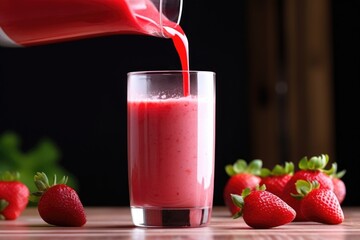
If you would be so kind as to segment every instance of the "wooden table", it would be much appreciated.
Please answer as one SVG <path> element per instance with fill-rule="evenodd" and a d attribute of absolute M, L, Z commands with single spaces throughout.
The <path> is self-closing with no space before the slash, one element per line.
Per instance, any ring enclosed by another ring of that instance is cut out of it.
<path fill-rule="evenodd" d="M 65 227 L 57 227 L 46 224 L 39 216 L 35 208 L 28 208 L 18 219 L 11 221 L 0 221 L 0 239 L 14 239 L 19 240 L 48 239 L 52 240 L 69 238 L 73 240 L 90 239 L 99 239 L 104 240 L 108 239 L 159 240 L 171 239 L 178 240 L 202 239 L 211 240 L 221 239 L 224 240 L 248 240 L 252 239 L 265 240 L 360 240 L 360 207 L 352 208 L 344 208 L 345 216 L 346 221 L 339 225 L 328 225 L 310 222 L 297 223 L 293 223 L 270 229 L 258 230 L 250 228 L 243 222 L 243 219 L 232 219 L 227 211 L 224 207 L 215 207 L 210 225 L 206 227 L 196 228 L 169 228 L 165 229 L 157 228 L 151 229 L 138 227 L 134 227 L 131 221 L 130 212 L 129 208 L 86 207 L 88 220 L 85 226 L 79 228 Z"/>

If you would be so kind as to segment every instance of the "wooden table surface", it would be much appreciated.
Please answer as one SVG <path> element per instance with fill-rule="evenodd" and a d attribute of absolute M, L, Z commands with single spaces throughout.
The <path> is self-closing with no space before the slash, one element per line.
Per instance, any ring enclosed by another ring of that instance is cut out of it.
<path fill-rule="evenodd" d="M 87 207 L 86 210 L 88 221 L 83 227 L 58 227 L 49 225 L 40 218 L 35 208 L 28 208 L 18 219 L 10 221 L 0 221 L 0 239 L 14 239 L 18 240 L 49 239 L 53 240 L 66 238 L 74 240 L 89 239 L 123 239 L 144 240 L 142 239 L 163 240 L 167 239 L 182 240 L 202 239 L 211 240 L 219 239 L 230 240 L 248 240 L 252 239 L 267 240 L 360 240 L 360 207 L 344 208 L 345 220 L 341 225 L 328 225 L 311 222 L 293 223 L 270 229 L 261 229 L 261 230 L 249 228 L 243 221 L 243 219 L 232 219 L 227 211 L 224 207 L 215 207 L 213 213 L 210 225 L 206 227 L 196 228 L 145 228 L 133 226 L 130 215 L 130 209 L 125 207 L 118 208 L 100 207 Z"/>

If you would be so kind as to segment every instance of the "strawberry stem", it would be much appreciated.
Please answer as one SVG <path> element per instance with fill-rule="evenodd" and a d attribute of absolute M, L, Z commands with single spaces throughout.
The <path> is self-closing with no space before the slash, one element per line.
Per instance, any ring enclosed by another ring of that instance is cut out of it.
<path fill-rule="evenodd" d="M 238 159 L 233 165 L 229 164 L 225 166 L 225 171 L 230 177 L 239 173 L 250 173 L 259 176 L 261 171 L 262 165 L 262 160 L 258 159 L 255 159 L 248 163 L 244 160 L 242 159 Z"/>
<path fill-rule="evenodd" d="M 63 177 L 58 183 L 56 174 L 54 175 L 52 184 L 51 185 L 47 176 L 44 172 L 37 172 L 37 173 L 34 177 L 34 182 L 38 190 L 38 191 L 31 194 L 29 198 L 31 200 L 29 201 L 37 202 L 43 194 L 46 191 L 51 187 L 58 184 L 66 184 L 68 180 L 68 176 L 63 176 Z"/>
<path fill-rule="evenodd" d="M 294 171 L 294 164 L 291 162 L 285 162 L 284 166 L 283 166 L 279 164 L 275 165 L 273 169 L 271 170 L 267 168 L 262 168 L 260 172 L 260 176 L 262 177 L 273 176 L 279 176 L 289 174 L 289 175 L 293 175 Z"/>
<path fill-rule="evenodd" d="M 16 181 L 20 179 L 20 173 L 18 172 L 14 172 L 6 171 L 0 175 L 0 180 L 3 181 Z"/>
<path fill-rule="evenodd" d="M 314 189 L 320 188 L 319 187 L 320 185 L 318 181 L 315 180 L 310 182 L 311 181 L 301 180 L 297 180 L 295 184 L 296 188 L 297 194 L 290 193 L 290 195 L 297 199 L 301 199 L 303 198 Z"/>
<path fill-rule="evenodd" d="M 343 170 L 334 174 L 334 177 L 339 179 L 343 177 L 345 175 L 346 171 L 347 170 Z"/>
<path fill-rule="evenodd" d="M 9 204 L 9 203 L 8 201 L 4 199 L 0 199 L 0 216 L 0 220 L 4 220 L 6 219 L 5 217 L 1 212 L 4 211 Z"/>
<path fill-rule="evenodd" d="M 329 156 L 327 154 L 323 154 L 320 156 L 314 156 L 309 159 L 306 156 L 301 159 L 299 163 L 299 168 L 302 170 L 317 170 L 324 171 L 324 169 L 326 166 L 329 160 Z"/>
<path fill-rule="evenodd" d="M 240 210 L 233 215 L 233 219 L 235 219 L 240 217 L 243 215 L 243 211 L 244 205 L 245 204 L 244 199 L 251 194 L 252 190 L 250 188 L 246 188 L 242 191 L 241 195 L 235 194 L 230 194 L 231 196 L 232 201 L 236 207 L 237 206 Z M 256 188 L 256 190 L 261 191 L 265 191 L 266 189 L 266 187 L 264 183 L 263 185 L 259 186 L 259 184 Z"/>
<path fill-rule="evenodd" d="M 231 194 L 231 198 L 235 206 L 239 207 L 240 209 L 241 210 L 237 212 L 233 215 L 233 219 L 235 219 L 241 217 L 243 213 L 243 210 L 242 210 L 244 206 L 244 197 L 237 194 Z M 243 193 L 245 191 L 244 189 Z M 250 189 L 249 190 L 250 192 Z"/>
<path fill-rule="evenodd" d="M 251 192 L 251 189 L 249 188 L 245 188 L 242 192 L 241 194 L 242 198 L 246 198 Z"/>
<path fill-rule="evenodd" d="M 0 199 L 0 212 L 4 210 L 5 210 L 5 209 L 9 204 L 9 202 L 8 201 L 4 199 Z"/>
<path fill-rule="evenodd" d="M 347 170 L 343 170 L 339 172 L 338 171 L 337 164 L 335 161 L 333 164 L 332 162 L 332 167 L 328 170 L 322 171 L 326 174 L 331 177 L 340 179 L 341 178 L 345 175 L 346 171 Z"/>

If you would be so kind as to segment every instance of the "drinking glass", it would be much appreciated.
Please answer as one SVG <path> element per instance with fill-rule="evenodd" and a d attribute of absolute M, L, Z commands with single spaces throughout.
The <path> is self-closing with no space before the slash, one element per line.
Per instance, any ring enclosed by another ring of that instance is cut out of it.
<path fill-rule="evenodd" d="M 211 218 L 213 199 L 214 176 L 215 130 L 215 73 L 208 71 L 182 71 L 171 70 L 167 71 L 154 71 L 132 72 L 128 73 L 127 101 L 128 117 L 128 166 L 131 214 L 133 222 L 136 226 L 151 227 L 195 227 L 206 226 Z M 183 86 L 189 82 L 190 94 L 184 95 Z"/>

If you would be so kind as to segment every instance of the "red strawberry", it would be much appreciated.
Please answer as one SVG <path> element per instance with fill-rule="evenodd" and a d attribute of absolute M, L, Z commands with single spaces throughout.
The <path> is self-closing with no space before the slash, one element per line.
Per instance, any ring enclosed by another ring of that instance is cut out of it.
<path fill-rule="evenodd" d="M 230 212 L 233 215 L 239 211 L 239 207 L 234 205 L 233 200 L 232 202 L 231 194 L 241 194 L 244 189 L 247 188 L 253 189 L 259 184 L 261 179 L 258 175 L 260 174 L 260 170 L 262 166 L 262 161 L 257 159 L 253 160 L 248 164 L 245 160 L 239 159 L 232 165 L 227 165 L 225 168 L 226 173 L 230 176 L 225 186 L 223 194 L 224 201 Z"/>
<path fill-rule="evenodd" d="M 290 180 L 294 173 L 294 164 L 291 162 L 285 162 L 285 163 L 284 167 L 278 164 L 271 170 L 267 168 L 262 168 L 261 171 L 261 175 L 260 173 L 261 180 L 260 185 L 266 185 L 266 190 L 280 197 L 282 196 L 283 190 L 287 182 Z"/>
<path fill-rule="evenodd" d="M 333 191 L 325 188 L 320 188 L 318 181 L 312 181 L 312 182 L 301 180 L 296 181 L 296 187 L 298 194 L 293 196 L 301 199 L 301 207 L 300 209 L 303 215 L 307 220 L 327 224 L 341 224 L 344 220 L 344 215 L 338 199 Z"/>
<path fill-rule="evenodd" d="M 32 201 L 38 201 L 38 211 L 42 219 L 49 224 L 53 225 L 62 226 L 69 226 L 80 227 L 86 223 L 86 215 L 82 204 L 80 200 L 76 191 L 72 188 L 66 185 L 68 178 L 63 176 L 62 180 L 58 183 L 56 181 L 56 175 L 54 176 L 54 180 L 51 186 L 45 173 L 37 173 L 34 178 L 35 184 L 39 191 L 32 194 Z"/>
<path fill-rule="evenodd" d="M 292 194 L 297 194 L 296 188 L 295 184 L 297 180 L 314 181 L 314 180 L 318 181 L 322 189 L 323 188 L 333 190 L 334 187 L 331 178 L 326 174 L 326 170 L 324 169 L 327 164 L 329 159 L 327 155 L 322 155 L 320 156 L 314 156 L 309 159 L 305 157 L 300 160 L 299 165 L 300 170 L 296 171 L 292 177 L 287 183 L 284 188 L 283 194 L 282 194 L 281 198 L 288 204 L 293 208 L 294 208 L 297 213 L 296 217 L 294 221 L 306 221 L 306 218 L 303 217 L 300 211 L 300 201 L 292 196 Z"/>
<path fill-rule="evenodd" d="M 28 202 L 28 198 L 30 194 L 28 187 L 23 183 L 19 181 L 20 175 L 18 172 L 13 173 L 5 172 L 0 178 L 0 219 L 5 220 L 14 220 L 19 217 L 24 210 L 27 206 Z"/>
<path fill-rule="evenodd" d="M 337 172 L 337 164 L 335 163 L 333 163 L 333 168 L 334 170 L 330 175 L 331 178 L 334 186 L 334 189 L 333 190 L 338 199 L 340 204 L 342 204 L 345 198 L 346 194 L 346 186 L 344 182 L 341 178 L 345 175 L 346 171 L 347 170 L 343 170 L 339 172 Z"/>
<path fill-rule="evenodd" d="M 270 228 L 280 226 L 292 222 L 295 217 L 296 213 L 294 209 L 293 209 L 280 198 L 274 194 L 265 190 L 265 185 L 260 186 L 262 187 L 252 190 L 248 188 L 243 191 L 241 196 L 234 194 L 231 195 L 235 205 L 239 206 L 242 210 L 233 216 L 236 218 L 243 216 L 244 221 L 247 225 L 253 228 Z"/>
<path fill-rule="evenodd" d="M 345 183 L 339 178 L 336 177 L 332 178 L 332 179 L 334 187 L 334 190 L 333 190 L 335 194 L 338 199 L 339 203 L 342 204 L 345 198 L 346 194 L 346 187 Z"/>

